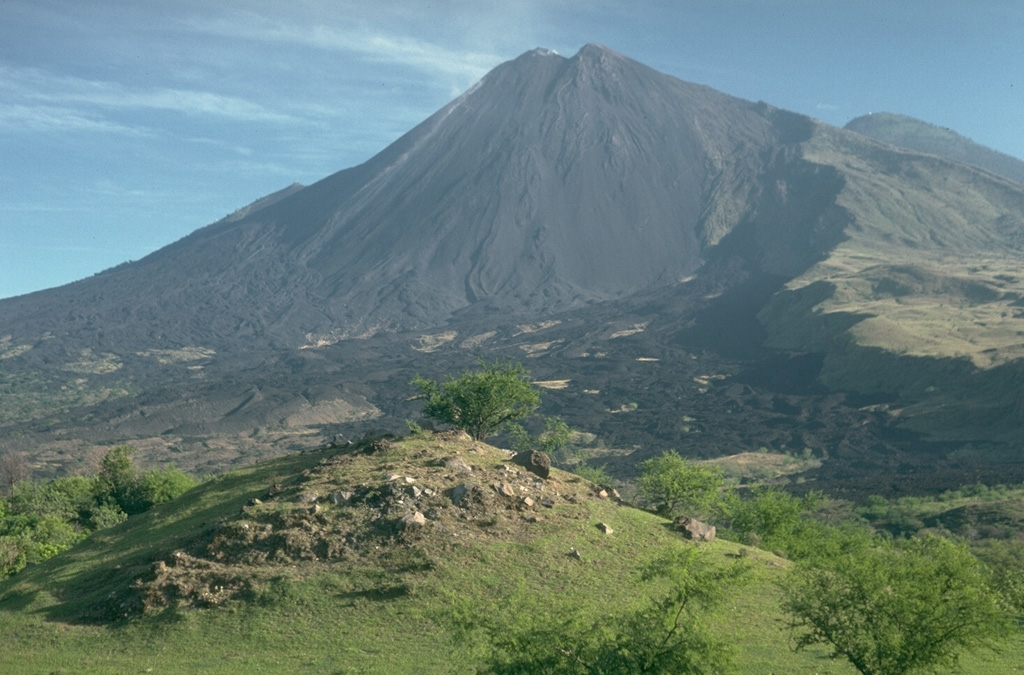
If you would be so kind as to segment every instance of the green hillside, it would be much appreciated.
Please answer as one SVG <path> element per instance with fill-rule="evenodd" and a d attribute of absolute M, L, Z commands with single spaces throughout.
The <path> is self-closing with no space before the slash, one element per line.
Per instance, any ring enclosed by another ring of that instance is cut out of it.
<path fill-rule="evenodd" d="M 98 533 L 75 548 L 0 583 L 0 671 L 13 673 L 104 672 L 293 672 L 474 673 L 486 653 L 486 633 L 464 629 L 467 623 L 525 626 L 539 616 L 575 617 L 586 621 L 624 616 L 664 590 L 664 580 L 644 580 L 643 571 L 665 556 L 699 546 L 698 556 L 713 566 L 741 565 L 749 569 L 711 617 L 712 631 L 731 646 L 736 673 L 853 673 L 845 663 L 827 660 L 824 650 L 791 651 L 792 634 L 779 607 L 778 586 L 790 563 L 767 553 L 719 540 L 702 546 L 684 540 L 668 521 L 605 496 L 597 486 L 557 469 L 544 481 L 509 461 L 509 454 L 454 431 L 326 449 L 284 457 L 225 474 L 120 525 Z M 970 672 L 1023 672 L 1010 659 L 972 666 Z M 424 513 L 424 525 L 402 524 L 403 515 Z M 461 617 L 462 630 L 454 630 L 454 616 Z"/>

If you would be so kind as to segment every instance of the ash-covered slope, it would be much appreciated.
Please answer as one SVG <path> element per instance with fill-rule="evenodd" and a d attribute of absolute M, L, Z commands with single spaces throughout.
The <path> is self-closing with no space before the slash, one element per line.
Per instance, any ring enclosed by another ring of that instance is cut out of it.
<path fill-rule="evenodd" d="M 1020 183 L 1024 183 L 1024 161 L 974 142 L 952 130 L 907 116 L 882 112 L 860 116 L 847 123 L 844 128 L 883 142 L 912 150 L 948 157 L 955 160 L 973 164 Z"/>
<path fill-rule="evenodd" d="M 471 89 L 370 160 L 245 214 L 215 223 L 142 260 L 76 284 L 2 303 L 7 332 L 66 335 L 112 347 L 209 346 L 215 348 L 246 341 L 295 347 L 319 336 L 322 341 L 392 329 L 441 325 L 454 312 L 475 304 L 524 315 L 548 313 L 675 283 L 699 267 L 707 250 L 747 215 L 771 150 L 792 140 L 790 128 L 774 119 L 776 111 L 669 77 L 603 47 L 588 45 L 571 58 L 536 49 L 496 68 Z"/>

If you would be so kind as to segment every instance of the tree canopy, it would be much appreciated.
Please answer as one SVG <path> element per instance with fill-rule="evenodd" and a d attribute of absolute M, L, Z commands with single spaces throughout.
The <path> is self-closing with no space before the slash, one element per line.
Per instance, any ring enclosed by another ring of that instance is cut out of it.
<path fill-rule="evenodd" d="M 819 643 L 831 646 L 833 658 L 844 657 L 863 675 L 894 675 L 937 668 L 948 669 L 955 667 L 961 652 L 996 647 L 1007 631 L 1010 623 L 997 594 L 987 584 L 979 562 L 964 546 L 933 535 L 905 541 L 886 541 L 828 561 L 818 559 L 814 567 L 802 565 L 795 569 L 785 590 L 784 608 L 794 616 L 794 627 L 805 631 L 797 640 L 797 649 Z"/>
<path fill-rule="evenodd" d="M 425 400 L 424 415 L 443 423 L 465 430 L 476 440 L 484 440 L 496 433 L 506 424 L 526 417 L 534 412 L 540 403 L 539 392 L 530 382 L 529 374 L 521 364 L 505 361 L 497 361 L 490 364 L 481 360 L 479 370 L 462 372 L 458 377 L 448 379 L 442 383 L 417 377 L 410 383 L 419 390 L 419 398 Z"/>

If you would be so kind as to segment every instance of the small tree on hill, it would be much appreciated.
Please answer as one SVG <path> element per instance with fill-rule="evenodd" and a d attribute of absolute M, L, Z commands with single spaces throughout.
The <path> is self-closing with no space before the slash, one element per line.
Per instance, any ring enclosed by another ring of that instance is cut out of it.
<path fill-rule="evenodd" d="M 637 485 L 639 491 L 655 508 L 659 514 L 667 517 L 681 509 L 703 510 L 714 501 L 723 483 L 723 475 L 717 467 L 702 466 L 687 460 L 673 450 L 664 453 L 658 457 L 647 460 L 642 463 L 642 475 Z"/>
<path fill-rule="evenodd" d="M 410 383 L 419 390 L 418 398 L 425 400 L 424 414 L 438 421 L 464 430 L 476 440 L 483 440 L 496 433 L 506 424 L 526 417 L 534 412 L 540 403 L 540 397 L 535 387 L 531 384 L 528 373 L 521 364 L 504 361 L 491 364 L 481 361 L 477 371 L 465 371 L 456 378 L 450 378 L 442 383 L 417 377 Z"/>
<path fill-rule="evenodd" d="M 8 451 L 0 454 L 0 493 L 5 493 L 10 494 L 17 483 L 27 478 L 29 474 L 29 465 L 24 453 L 13 451 Z"/>
<path fill-rule="evenodd" d="M 831 646 L 833 658 L 844 657 L 863 675 L 898 675 L 909 672 L 954 669 L 962 652 L 995 647 L 1008 631 L 1009 621 L 997 593 L 987 586 L 981 565 L 966 547 L 939 537 L 931 536 L 902 542 L 887 542 L 827 561 L 819 560 L 816 566 L 801 566 L 792 571 L 782 606 L 794 616 L 793 627 L 807 631 L 798 638 L 796 649 L 819 643 Z"/>

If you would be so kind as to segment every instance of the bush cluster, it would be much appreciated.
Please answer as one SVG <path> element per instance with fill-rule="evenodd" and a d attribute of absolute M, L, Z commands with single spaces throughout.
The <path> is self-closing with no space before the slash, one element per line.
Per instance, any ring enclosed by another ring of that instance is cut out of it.
<path fill-rule="evenodd" d="M 97 473 L 91 476 L 70 476 L 44 481 L 22 480 L 13 485 L 7 498 L 0 498 L 0 579 L 15 574 L 29 564 L 41 562 L 71 547 L 95 531 L 115 525 L 158 504 L 175 498 L 197 484 L 197 480 L 174 467 L 138 472 L 131 459 L 136 449 L 126 446 L 119 446 L 107 452 Z"/>

